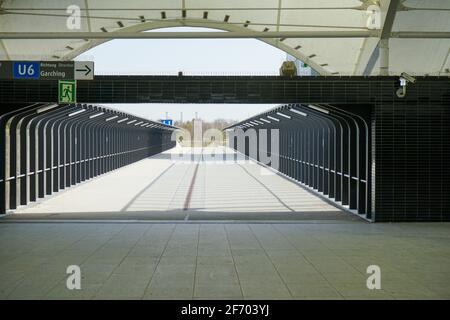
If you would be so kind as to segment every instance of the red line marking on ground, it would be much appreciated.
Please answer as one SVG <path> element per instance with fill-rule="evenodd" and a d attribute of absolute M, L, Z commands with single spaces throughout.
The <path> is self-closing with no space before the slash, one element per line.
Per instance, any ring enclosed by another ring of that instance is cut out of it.
<path fill-rule="evenodd" d="M 191 200 L 194 187 L 197 174 L 199 166 L 199 162 L 198 162 L 195 169 L 190 185 L 185 201 L 183 210 L 188 210 L 190 205 Z"/>

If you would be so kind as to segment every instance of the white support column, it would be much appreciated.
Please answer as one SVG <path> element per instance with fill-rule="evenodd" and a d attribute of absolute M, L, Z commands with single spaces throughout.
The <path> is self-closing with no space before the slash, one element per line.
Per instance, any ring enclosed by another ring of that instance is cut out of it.
<path fill-rule="evenodd" d="M 379 53 L 379 66 L 380 72 L 379 74 L 383 76 L 388 76 L 389 74 L 389 38 L 385 38 L 387 39 L 381 39 L 379 43 L 379 49 L 378 47 Z"/>

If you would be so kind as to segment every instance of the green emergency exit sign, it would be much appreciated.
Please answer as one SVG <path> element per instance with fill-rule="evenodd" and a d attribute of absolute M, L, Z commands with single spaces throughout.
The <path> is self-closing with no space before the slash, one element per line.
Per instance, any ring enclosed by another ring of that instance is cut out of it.
<path fill-rule="evenodd" d="M 58 85 L 58 99 L 59 103 L 75 103 L 76 101 L 76 80 L 59 80 Z"/>

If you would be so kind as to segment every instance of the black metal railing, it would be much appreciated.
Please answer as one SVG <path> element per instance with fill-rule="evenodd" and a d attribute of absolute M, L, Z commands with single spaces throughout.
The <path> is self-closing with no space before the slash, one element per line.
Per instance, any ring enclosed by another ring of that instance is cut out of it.
<path fill-rule="evenodd" d="M 298 104 L 289 104 L 278 107 L 240 122 L 229 128 L 239 132 L 245 136 L 250 136 L 249 130 L 255 131 L 257 142 L 246 139 L 240 139 L 246 144 L 240 147 L 238 133 L 234 134 L 236 138 L 230 139 L 231 147 L 258 161 L 261 155 L 270 155 L 270 159 L 278 158 L 276 170 L 300 183 L 348 210 L 370 219 L 370 176 L 369 172 L 370 154 L 370 126 L 362 116 L 325 104 L 306 105 Z M 279 138 L 277 142 L 270 137 L 261 143 L 261 136 L 274 134 L 269 129 L 279 129 Z M 253 155 L 250 151 L 250 143 L 256 146 L 257 150 Z M 274 142 L 279 144 L 276 149 L 273 145 Z M 272 162 L 267 165 L 274 167 Z"/>
<path fill-rule="evenodd" d="M 35 103 L 30 105 L 15 106 L 13 111 L 0 115 L 0 184 L 0 214 L 4 214 L 9 209 L 15 209 L 20 205 L 24 205 L 102 174 L 135 162 L 173 147 L 175 142 L 171 141 L 171 134 L 176 128 L 103 107 L 84 104 L 75 104 L 67 105 Z"/>

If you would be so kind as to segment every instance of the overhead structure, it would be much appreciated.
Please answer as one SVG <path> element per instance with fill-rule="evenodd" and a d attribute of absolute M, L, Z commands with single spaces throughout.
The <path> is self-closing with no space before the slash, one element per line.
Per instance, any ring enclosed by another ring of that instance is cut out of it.
<path fill-rule="evenodd" d="M 173 147 L 175 142 L 171 138 L 175 127 L 152 121 L 100 106 L 81 104 L 68 105 L 36 103 L 29 105 L 16 105 L 13 111 L 0 115 L 0 149 L 3 153 L 0 157 L 0 215 L 10 209 L 14 209 L 21 205 L 25 205 L 110 171 L 135 162 Z"/>
<path fill-rule="evenodd" d="M 133 0 L 126 1 L 112 0 L 108 1 L 96 0 L 44 1 L 24 0 L 20 1 L 2 0 L 0 4 L 0 60 L 70 60 L 84 52 L 108 40 L 118 38 L 257 38 L 284 51 L 308 64 L 322 75 L 400 75 L 403 71 L 413 75 L 450 75 L 450 2 L 446 0 L 425 1 L 411 0 L 305 0 L 301 1 L 287 0 L 266 0 L 262 1 L 244 0 L 185 0 L 155 1 Z M 185 26 L 210 28 L 226 31 L 217 33 L 203 32 L 192 34 L 176 31 L 161 32 L 160 28 L 181 27 Z M 23 52 L 33 52 L 25 56 Z"/>

